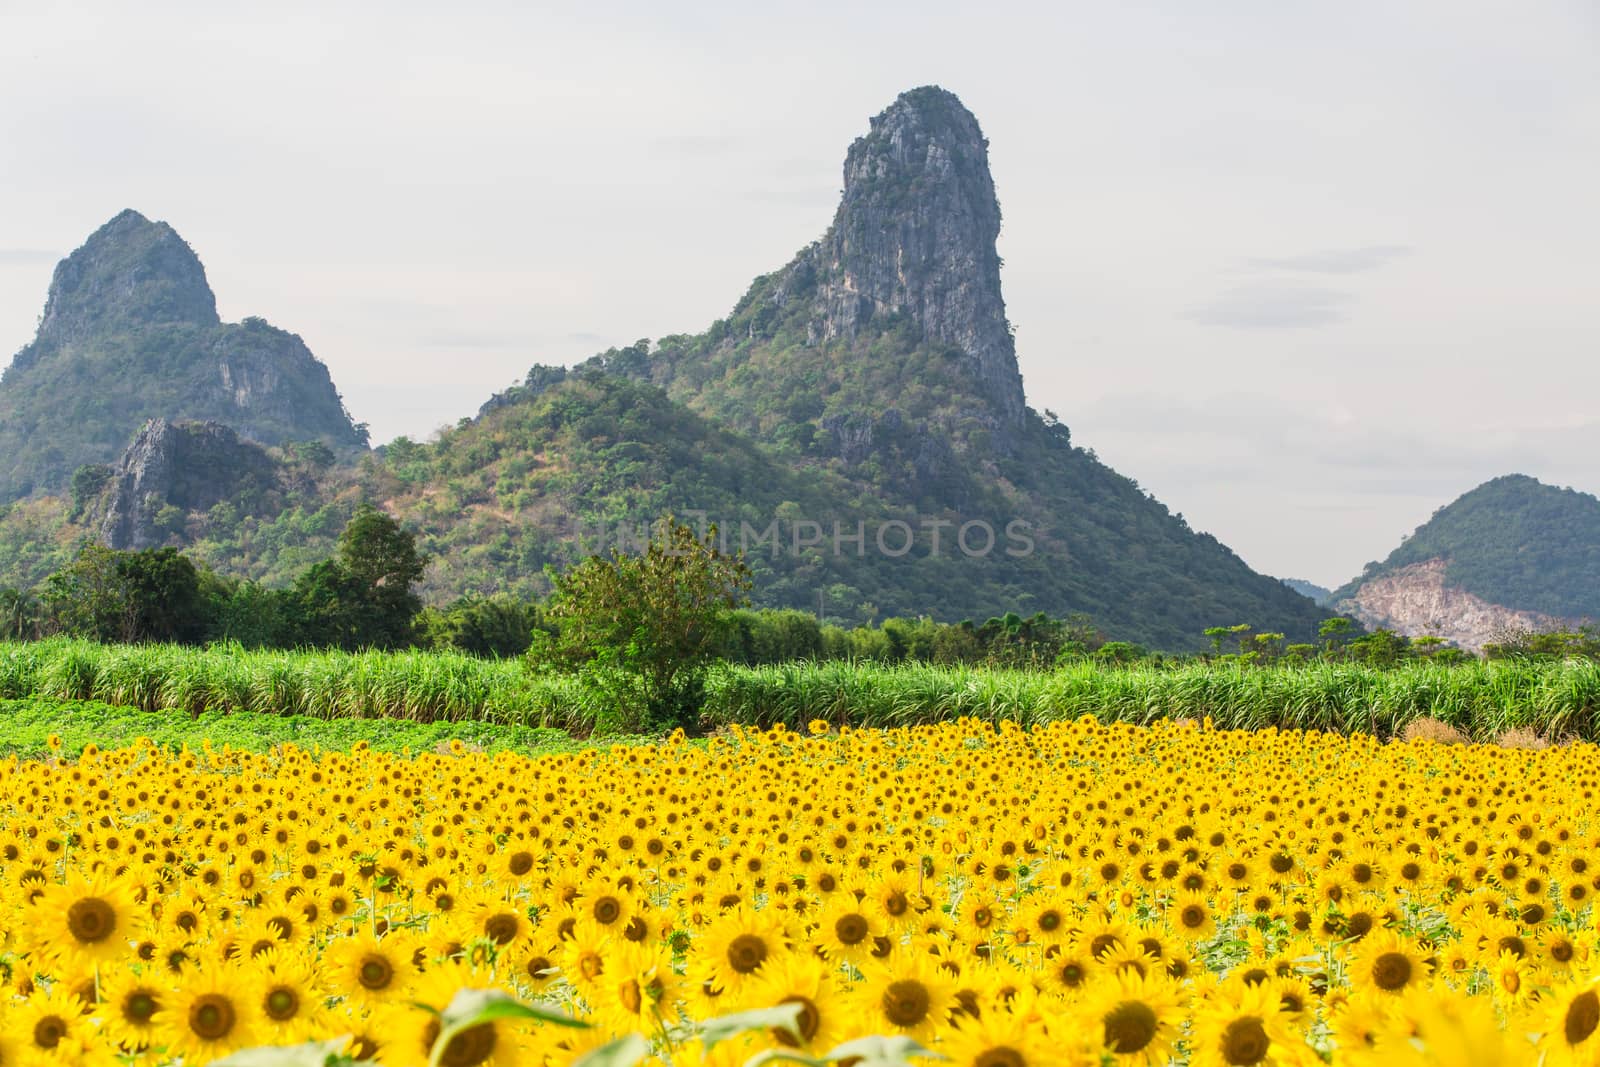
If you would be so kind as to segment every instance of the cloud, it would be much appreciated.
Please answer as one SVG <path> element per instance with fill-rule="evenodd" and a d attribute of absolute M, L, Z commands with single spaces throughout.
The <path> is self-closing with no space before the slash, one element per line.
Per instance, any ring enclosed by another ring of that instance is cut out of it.
<path fill-rule="evenodd" d="M 1286 257 L 1258 257 L 1247 260 L 1251 268 L 1328 274 L 1350 274 L 1378 269 L 1395 260 L 1411 254 L 1413 248 L 1403 245 L 1370 245 L 1356 248 L 1324 250 Z"/>
<path fill-rule="evenodd" d="M 48 250 L 29 248 L 0 248 L 0 265 L 33 264 L 37 263 L 52 262 L 62 258 L 60 253 Z"/>
<path fill-rule="evenodd" d="M 1348 306 L 1353 299 L 1351 293 L 1321 287 L 1264 284 L 1241 286 L 1225 291 L 1205 305 L 1185 313 L 1183 317 L 1202 324 L 1243 329 L 1309 328 L 1334 324 L 1348 318 Z"/>

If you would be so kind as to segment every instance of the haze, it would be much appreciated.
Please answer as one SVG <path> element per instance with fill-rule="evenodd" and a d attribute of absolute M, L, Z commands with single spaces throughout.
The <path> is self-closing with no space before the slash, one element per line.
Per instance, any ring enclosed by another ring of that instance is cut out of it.
<path fill-rule="evenodd" d="M 1031 405 L 1058 413 L 1081 443 L 1267 573 L 1339 584 L 1462 491 L 1504 472 L 1600 492 L 1599 360 L 1600 10 L 1586 2 L 1529 4 L 1139 5 L 810 4 L 773 14 L 752 5 L 384 5 L 384 17 L 289 3 L 218 17 L 212 4 L 66 5 L 0 1 L 0 353 L 30 339 L 55 262 L 124 206 L 172 223 L 204 259 L 224 319 L 259 315 L 306 338 L 377 442 L 455 422 L 537 362 L 570 363 L 613 344 L 701 329 L 729 310 L 755 275 L 778 268 L 829 224 L 846 147 L 902 89 L 933 82 L 957 92 L 984 125 L 1004 215 L 1004 283 Z"/>

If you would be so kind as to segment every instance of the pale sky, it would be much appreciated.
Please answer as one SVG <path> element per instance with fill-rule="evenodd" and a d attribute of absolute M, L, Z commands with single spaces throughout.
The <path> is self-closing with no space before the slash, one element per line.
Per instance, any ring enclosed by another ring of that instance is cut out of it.
<path fill-rule="evenodd" d="M 935 82 L 957 93 L 982 123 L 1004 215 L 1002 275 L 1030 404 L 1056 411 L 1084 444 L 1264 572 L 1338 584 L 1390 550 L 1437 507 L 1487 478 L 1514 471 L 1600 493 L 1600 8 L 1591 1 L 1037 4 L 677 3 L 102 4 L 0 0 L 0 361 L 31 338 L 55 261 L 125 206 L 171 223 L 201 255 L 226 320 L 258 315 L 305 338 L 378 442 L 455 422 L 537 362 L 570 363 L 613 344 L 701 329 L 728 312 L 754 276 L 777 268 L 826 228 L 837 202 L 845 148 L 902 89 Z"/>

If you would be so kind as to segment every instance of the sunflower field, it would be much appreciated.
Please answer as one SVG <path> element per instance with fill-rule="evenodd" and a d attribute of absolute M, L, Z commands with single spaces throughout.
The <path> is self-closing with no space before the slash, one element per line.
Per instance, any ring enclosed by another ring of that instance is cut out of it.
<path fill-rule="evenodd" d="M 413 755 L 278 747 L 266 754 L 137 744 L 0 763 L 0 1064 L 383 1064 L 398 1067 L 836 1064 L 1076 1065 L 1585 1064 L 1600 1062 L 1600 978 L 1593 894 L 1600 888 L 1600 750 L 1586 744 L 1526 750 L 1278 730 L 1224 731 L 1205 723 L 1105 724 L 1088 717 L 1027 727 L 971 720 L 899 729 L 730 730 L 711 739 L 527 757 L 452 746 Z"/>

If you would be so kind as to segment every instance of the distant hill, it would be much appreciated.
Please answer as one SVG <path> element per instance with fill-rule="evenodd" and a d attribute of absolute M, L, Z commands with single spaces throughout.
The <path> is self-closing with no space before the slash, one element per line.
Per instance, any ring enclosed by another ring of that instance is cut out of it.
<path fill-rule="evenodd" d="M 1571 489 L 1550 486 L 1518 473 L 1487 481 L 1439 510 L 1381 562 L 1369 564 L 1361 576 L 1332 593 L 1332 603 L 1367 622 L 1410 634 L 1433 633 L 1475 649 L 1502 630 L 1550 628 L 1600 618 L 1600 498 Z"/>
<path fill-rule="evenodd" d="M 980 126 L 953 93 L 930 86 L 902 94 L 847 151 L 842 202 L 825 233 L 778 270 L 758 277 L 728 315 L 704 330 L 607 351 L 574 368 L 534 366 L 522 382 L 487 401 L 478 415 L 425 444 L 402 438 L 364 457 L 314 469 L 288 446 L 268 450 L 282 469 L 268 476 L 252 453 L 213 431 L 159 426 L 118 463 L 115 482 L 80 501 L 22 501 L 0 525 L 0 577 L 40 574 L 80 530 L 184 545 L 218 569 L 279 582 L 326 550 L 357 503 L 370 500 L 415 525 L 435 562 L 425 581 L 429 600 L 503 590 L 534 596 L 546 589 L 545 564 L 573 561 L 666 512 L 718 525 L 730 548 L 744 548 L 756 575 L 754 599 L 858 623 L 896 613 L 954 620 L 1013 612 L 1087 613 L 1111 636 L 1166 649 L 1202 648 L 1204 627 L 1242 622 L 1308 640 L 1328 613 L 1275 578 L 1265 577 L 1074 442 L 1066 425 L 1027 406 L 1000 284 L 1000 214 Z M 214 448 L 229 476 L 186 490 L 194 506 L 163 496 L 169 455 L 193 455 Z M 150 289 L 146 302 L 184 329 L 214 329 L 191 285 Z M 222 415 L 155 411 L 166 419 L 209 418 L 273 446 L 313 433 L 277 426 L 254 430 Z M 120 448 L 143 422 L 121 429 Z"/>
<path fill-rule="evenodd" d="M 1300 594 L 1309 598 L 1319 604 L 1327 604 L 1332 594 L 1331 590 L 1307 580 L 1306 579 L 1283 579 L 1283 583 Z"/>
<path fill-rule="evenodd" d="M 38 491 L 61 491 L 79 466 L 112 462 L 149 418 L 215 420 L 265 445 L 313 439 L 341 449 L 365 449 L 367 433 L 349 419 L 327 370 L 297 337 L 254 317 L 238 324 L 222 324 L 201 262 L 172 227 L 129 210 L 114 217 L 56 267 L 36 338 L 18 353 L 0 379 L 0 504 Z"/>

